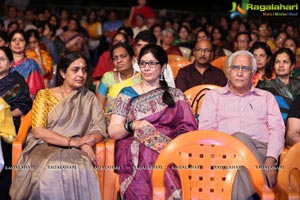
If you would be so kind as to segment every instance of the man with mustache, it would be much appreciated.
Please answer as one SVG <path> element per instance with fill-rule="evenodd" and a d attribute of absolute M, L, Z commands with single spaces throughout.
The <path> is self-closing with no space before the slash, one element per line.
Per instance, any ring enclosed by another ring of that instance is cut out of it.
<path fill-rule="evenodd" d="M 176 87 L 182 90 L 183 92 L 192 87 L 197 85 L 204 84 L 212 84 L 222 86 L 226 86 L 227 80 L 225 73 L 220 69 L 211 65 L 210 63 L 213 56 L 213 51 L 211 42 L 206 39 L 202 39 L 204 40 L 197 41 L 193 50 L 193 54 L 195 55 L 195 62 L 179 70 L 178 74 L 175 81 Z"/>

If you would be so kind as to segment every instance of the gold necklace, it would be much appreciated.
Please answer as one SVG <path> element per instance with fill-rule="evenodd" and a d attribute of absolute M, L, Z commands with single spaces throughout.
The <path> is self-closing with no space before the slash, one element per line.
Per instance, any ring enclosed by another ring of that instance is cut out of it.
<path fill-rule="evenodd" d="M 61 94 L 64 100 L 65 97 L 63 89 L 61 86 L 59 86 Z"/>

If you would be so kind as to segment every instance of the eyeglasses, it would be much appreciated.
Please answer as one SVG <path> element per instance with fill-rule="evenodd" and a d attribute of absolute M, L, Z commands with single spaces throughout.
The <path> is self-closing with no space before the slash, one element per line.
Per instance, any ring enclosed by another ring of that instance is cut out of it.
<path fill-rule="evenodd" d="M 141 61 L 139 64 L 140 68 L 145 68 L 147 64 L 148 64 L 150 68 L 155 68 L 159 63 L 160 62 L 154 61 L 147 61 L 149 62 L 145 61 Z"/>
<path fill-rule="evenodd" d="M 230 69 L 237 72 L 238 70 L 239 72 L 241 68 L 243 72 L 248 73 L 252 71 L 252 67 L 248 66 L 241 66 L 237 65 L 233 65 L 229 67 L 231 68 Z"/>
<path fill-rule="evenodd" d="M 196 52 L 197 51 L 207 53 L 213 52 L 212 51 L 212 49 L 204 48 L 206 49 L 198 48 L 194 48 Z"/>
<path fill-rule="evenodd" d="M 8 59 L 1 57 L 0 58 L 0 62 L 3 63 L 8 60 Z"/>

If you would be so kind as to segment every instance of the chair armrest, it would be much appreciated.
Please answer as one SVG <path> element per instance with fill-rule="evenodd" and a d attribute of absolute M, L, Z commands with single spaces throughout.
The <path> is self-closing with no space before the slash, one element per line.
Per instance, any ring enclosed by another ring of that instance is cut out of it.
<path fill-rule="evenodd" d="M 16 166 L 17 162 L 21 155 L 23 147 L 23 141 L 19 140 L 18 139 L 18 138 L 13 142 L 12 147 L 12 167 Z M 15 171 L 14 168 L 12 168 L 12 180 L 13 180 L 15 175 Z"/>
<path fill-rule="evenodd" d="M 12 168 L 13 166 L 12 173 L 12 180 L 14 179 L 15 173 L 14 167 L 15 167 L 22 153 L 23 145 L 25 142 L 27 135 L 28 132 L 31 126 L 31 118 L 32 114 L 31 110 L 24 116 L 22 116 L 21 122 L 16 139 L 13 141 L 12 148 Z"/>
<path fill-rule="evenodd" d="M 101 141 L 96 144 L 95 154 L 98 166 L 96 167 L 98 178 L 99 183 L 102 196 L 103 196 L 104 188 L 104 179 L 105 167 L 104 169 L 105 163 L 105 145 L 104 141 Z"/>
<path fill-rule="evenodd" d="M 274 191 L 275 190 L 268 188 L 265 184 L 261 191 L 257 191 L 262 200 L 275 200 L 275 196 Z"/>
<path fill-rule="evenodd" d="M 276 195 L 276 199 L 284 199 L 295 200 L 299 200 L 300 198 L 299 194 L 296 192 L 292 191 L 288 188 L 283 188 L 281 187 L 277 184 L 275 187 L 274 191 Z"/>
<path fill-rule="evenodd" d="M 278 172 L 277 184 L 276 186 L 278 190 L 276 191 L 284 198 L 279 198 L 282 199 L 300 199 L 299 190 L 300 180 L 299 176 L 300 172 L 300 165 L 296 158 L 300 158 L 300 142 L 295 144 L 289 148 L 285 148 L 280 156 L 280 165 L 281 169 Z"/>
<path fill-rule="evenodd" d="M 105 149 L 106 153 L 105 160 L 105 168 L 106 166 L 105 172 L 105 176 L 104 180 L 105 184 L 104 189 L 104 198 L 102 199 L 112 199 L 116 200 L 118 195 L 119 187 L 119 176 L 114 170 L 116 166 L 115 165 L 115 140 L 111 139 L 108 139 L 105 144 Z"/>

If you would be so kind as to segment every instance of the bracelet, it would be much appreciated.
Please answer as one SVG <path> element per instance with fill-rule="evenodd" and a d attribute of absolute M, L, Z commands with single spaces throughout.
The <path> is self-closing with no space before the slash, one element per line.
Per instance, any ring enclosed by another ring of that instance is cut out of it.
<path fill-rule="evenodd" d="M 124 125 L 125 130 L 130 133 L 133 132 L 133 128 L 132 127 L 133 121 L 128 121 L 130 122 L 126 122 Z"/>
<path fill-rule="evenodd" d="M 70 147 L 70 145 L 72 138 L 69 138 L 68 141 L 68 147 Z"/>
<path fill-rule="evenodd" d="M 134 132 L 133 125 L 133 121 L 130 121 L 129 124 L 129 130 L 131 130 L 131 132 Z"/>

